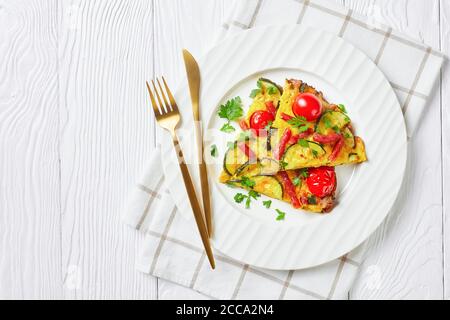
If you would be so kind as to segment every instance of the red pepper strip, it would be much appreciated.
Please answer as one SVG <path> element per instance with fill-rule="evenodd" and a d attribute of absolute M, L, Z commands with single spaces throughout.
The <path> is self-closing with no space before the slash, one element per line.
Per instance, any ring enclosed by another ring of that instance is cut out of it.
<path fill-rule="evenodd" d="M 281 117 L 282 120 L 287 121 L 295 117 L 289 115 L 285 113 L 281 113 L 280 117 Z"/>
<path fill-rule="evenodd" d="M 250 163 L 254 163 L 255 159 L 256 161 L 256 156 L 255 154 L 245 142 L 239 142 L 238 145 L 239 149 L 249 158 Z"/>
<path fill-rule="evenodd" d="M 292 136 L 289 141 L 289 144 L 293 144 L 297 143 L 300 139 L 304 139 L 311 135 L 313 131 L 312 128 L 308 128 L 308 130 L 304 132 L 302 132 L 298 134 L 292 135 Z"/>
<path fill-rule="evenodd" d="M 242 119 L 239 123 L 240 128 L 244 131 L 248 130 L 249 128 L 245 119 Z"/>
<path fill-rule="evenodd" d="M 301 203 L 298 199 L 296 194 L 295 187 L 290 179 L 288 175 L 285 171 L 280 171 L 279 174 L 282 180 L 285 189 L 290 198 L 291 202 L 295 209 L 301 207 Z"/>
<path fill-rule="evenodd" d="M 269 101 L 265 102 L 265 104 L 268 112 L 270 112 L 274 117 L 275 119 L 277 109 L 275 107 L 273 103 L 273 101 Z"/>
<path fill-rule="evenodd" d="M 342 137 L 340 134 L 334 133 L 327 135 L 323 135 L 316 133 L 313 136 L 314 141 L 321 143 L 333 143 L 339 141 Z"/>
<path fill-rule="evenodd" d="M 288 142 L 290 144 L 296 144 L 300 138 L 299 134 L 295 134 L 294 136 L 293 134 Z"/>
<path fill-rule="evenodd" d="M 280 160 L 284 153 L 286 148 L 286 146 L 290 139 L 292 135 L 292 133 L 290 129 L 288 128 L 287 127 L 283 133 L 283 134 L 277 147 L 274 152 L 274 156 L 276 160 Z"/>
<path fill-rule="evenodd" d="M 344 139 L 341 135 L 339 139 L 336 143 L 333 148 L 331 155 L 329 156 L 329 160 L 332 161 L 334 161 L 338 156 L 340 152 L 341 151 L 344 144 Z"/>

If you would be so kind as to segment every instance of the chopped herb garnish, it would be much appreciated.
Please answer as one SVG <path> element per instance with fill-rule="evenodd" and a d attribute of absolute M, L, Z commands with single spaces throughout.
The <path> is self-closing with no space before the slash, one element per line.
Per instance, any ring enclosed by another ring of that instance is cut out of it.
<path fill-rule="evenodd" d="M 261 89 L 253 89 L 250 94 L 249 96 L 250 98 L 254 98 L 259 94 L 261 93 Z"/>
<path fill-rule="evenodd" d="M 251 200 L 252 198 L 256 200 L 256 199 L 261 196 L 260 195 L 259 193 L 253 190 L 250 190 L 248 194 L 247 199 L 245 205 L 245 206 L 248 210 L 250 207 Z"/>
<path fill-rule="evenodd" d="M 286 213 L 278 209 L 275 209 L 278 215 L 277 215 L 276 219 L 277 221 L 284 220 L 285 218 Z"/>
<path fill-rule="evenodd" d="M 265 130 L 268 131 L 270 130 L 273 123 L 272 121 L 269 121 L 267 125 L 265 126 Z"/>
<path fill-rule="evenodd" d="M 315 158 L 319 157 L 318 156 L 318 151 L 314 149 L 311 149 L 314 159 Z"/>
<path fill-rule="evenodd" d="M 303 147 L 305 148 L 309 148 L 309 142 L 307 140 L 303 139 L 299 139 L 298 144 Z"/>
<path fill-rule="evenodd" d="M 263 201 L 263 205 L 268 209 L 269 209 L 272 203 L 272 201 L 270 200 L 265 200 L 267 201 Z"/>
<path fill-rule="evenodd" d="M 298 177 L 295 177 L 292 181 L 292 182 L 294 186 L 298 186 L 301 185 L 302 181 L 300 177 L 296 176 Z"/>
<path fill-rule="evenodd" d="M 280 166 L 283 170 L 284 169 L 287 167 L 288 163 L 282 160 L 281 162 L 280 160 Z"/>
<path fill-rule="evenodd" d="M 227 133 L 230 133 L 235 131 L 235 128 L 228 122 L 229 123 L 225 123 L 221 128 L 220 131 Z"/>
<path fill-rule="evenodd" d="M 243 111 L 241 98 L 239 96 L 229 100 L 224 104 L 219 107 L 218 116 L 221 118 L 228 120 L 228 121 L 220 130 L 227 133 L 234 132 L 235 128 L 229 122 L 239 119 L 243 116 Z"/>
<path fill-rule="evenodd" d="M 347 113 L 345 106 L 343 104 L 339 104 L 338 107 L 343 113 Z"/>
<path fill-rule="evenodd" d="M 353 136 L 347 132 L 345 132 L 344 137 L 347 139 L 351 138 Z"/>
<path fill-rule="evenodd" d="M 268 86 L 267 89 L 267 93 L 270 95 L 276 94 L 278 91 L 278 89 L 274 86 Z"/>
<path fill-rule="evenodd" d="M 324 122 L 325 127 L 327 128 L 331 128 L 333 126 L 330 120 L 326 115 L 323 120 Z"/>
<path fill-rule="evenodd" d="M 234 197 L 234 201 L 237 203 L 241 203 L 246 197 L 247 199 L 247 196 L 241 193 L 237 193 Z"/>
<path fill-rule="evenodd" d="M 309 196 L 308 197 L 308 204 L 316 205 L 317 204 L 317 200 L 315 196 L 313 195 Z"/>
<path fill-rule="evenodd" d="M 255 181 L 252 180 L 247 177 L 243 176 L 241 179 L 240 183 L 245 187 L 252 188 L 255 186 Z"/>
<path fill-rule="evenodd" d="M 340 133 L 340 128 L 339 127 L 335 125 L 335 126 L 332 127 L 332 128 L 336 133 Z"/>
<path fill-rule="evenodd" d="M 234 201 L 237 203 L 242 203 L 245 199 L 245 206 L 248 210 L 250 207 L 251 200 L 252 198 L 256 200 L 260 195 L 259 193 L 253 190 L 248 191 L 248 195 L 245 195 L 241 193 L 237 193 L 234 197 Z"/>
<path fill-rule="evenodd" d="M 296 127 L 298 128 L 300 132 L 304 132 L 308 130 L 309 128 L 308 124 L 305 117 L 294 117 L 286 121 L 294 127 Z"/>
<path fill-rule="evenodd" d="M 218 150 L 216 145 L 214 143 L 212 146 L 211 144 L 211 149 L 210 154 L 211 152 L 211 156 L 216 157 L 218 156 Z"/>
<path fill-rule="evenodd" d="M 304 169 L 299 169 L 299 173 L 303 178 L 307 178 L 308 176 L 308 169 L 306 168 L 302 168 Z"/>
<path fill-rule="evenodd" d="M 260 194 L 257 192 L 253 190 L 250 190 L 248 195 L 251 199 L 252 198 L 256 200 L 259 196 L 260 198 Z"/>

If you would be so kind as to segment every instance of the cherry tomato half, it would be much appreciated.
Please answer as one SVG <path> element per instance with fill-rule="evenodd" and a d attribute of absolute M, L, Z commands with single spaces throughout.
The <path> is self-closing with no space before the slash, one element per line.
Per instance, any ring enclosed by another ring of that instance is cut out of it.
<path fill-rule="evenodd" d="M 258 110 L 253 113 L 250 119 L 250 125 L 251 129 L 253 129 L 257 132 L 264 129 L 270 123 L 268 122 L 274 121 L 274 115 L 270 112 L 262 110 Z"/>
<path fill-rule="evenodd" d="M 336 175 L 333 167 L 320 167 L 318 168 L 310 168 L 308 171 L 309 176 L 306 180 L 309 190 L 316 196 L 320 198 L 330 195 L 335 191 L 336 187 Z"/>
<path fill-rule="evenodd" d="M 299 117 L 304 117 L 308 121 L 313 121 L 319 118 L 322 112 L 322 106 L 321 102 L 317 97 L 312 94 L 306 93 L 299 93 L 296 97 L 292 106 L 292 110 L 295 115 Z"/>

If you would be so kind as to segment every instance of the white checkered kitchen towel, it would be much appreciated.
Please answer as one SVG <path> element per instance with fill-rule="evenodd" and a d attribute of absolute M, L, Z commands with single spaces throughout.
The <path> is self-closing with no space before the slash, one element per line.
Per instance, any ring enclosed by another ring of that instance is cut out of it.
<path fill-rule="evenodd" d="M 341 258 L 321 266 L 303 270 L 281 271 L 272 271 L 255 268 L 238 262 L 215 251 L 217 266 L 216 271 L 211 271 L 205 255 L 193 220 L 187 221 L 178 212 L 164 186 L 160 152 L 158 148 L 153 154 L 145 173 L 130 195 L 123 215 L 124 222 L 146 234 L 137 263 L 138 270 L 191 288 L 212 298 L 229 299 L 345 299 L 356 276 L 365 251 L 365 244 Z M 323 29 L 335 33 L 350 42 L 363 51 L 376 63 L 390 81 L 397 95 L 404 113 L 409 138 L 417 125 L 427 100 L 431 93 L 444 59 L 443 54 L 388 27 L 374 22 L 370 18 L 359 15 L 344 7 L 322 0 L 248 0 L 235 2 L 231 17 L 224 23 L 218 40 L 242 30 L 262 25 L 296 23 Z"/>

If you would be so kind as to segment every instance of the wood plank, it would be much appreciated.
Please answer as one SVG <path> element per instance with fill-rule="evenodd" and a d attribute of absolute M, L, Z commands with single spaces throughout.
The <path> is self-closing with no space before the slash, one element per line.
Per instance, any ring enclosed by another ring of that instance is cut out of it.
<path fill-rule="evenodd" d="M 442 107 L 442 138 L 443 186 L 443 215 L 444 225 L 443 229 L 444 233 L 443 245 L 444 251 L 444 299 L 450 299 L 450 214 L 450 77 L 448 61 L 446 61 L 442 75 L 441 101 Z M 440 3 L 441 21 L 440 19 L 441 31 L 440 37 L 442 49 L 448 58 L 450 54 L 450 2 L 442 0 Z"/>
<path fill-rule="evenodd" d="M 223 23 L 227 9 L 231 5 L 230 1 L 222 0 L 207 1 L 197 0 L 187 2 L 180 0 L 155 0 L 155 74 L 165 76 L 171 87 L 176 87 L 185 75 L 185 71 L 181 51 L 183 48 L 187 48 L 193 55 L 197 57 L 204 53 L 208 46 L 212 45 L 217 32 Z M 205 299 L 206 297 L 194 291 L 164 280 L 158 279 L 158 297 L 161 299 Z"/>
<path fill-rule="evenodd" d="M 31 1 L 21 0 L 7 0 L 0 2 L 0 151 L 0 253 L 0 299 L 54 299 L 62 297 L 61 272 L 59 172 L 58 139 L 57 62 L 56 2 L 44 0 Z"/>
<path fill-rule="evenodd" d="M 442 196 L 441 177 L 442 169 L 440 136 L 441 132 L 440 103 L 440 88 L 439 83 L 432 96 L 420 127 L 410 142 L 408 155 L 409 161 L 403 191 L 398 201 L 396 213 L 390 216 L 372 239 L 373 246 L 365 263 L 359 278 L 350 294 L 352 299 L 439 299 L 443 298 L 442 211 Z M 345 0 L 347 5 L 357 11 L 371 15 L 375 18 L 426 42 L 439 49 L 439 1 L 433 1 Z"/>
<path fill-rule="evenodd" d="M 135 231 L 123 226 L 120 220 L 121 206 L 130 188 L 140 174 L 154 144 L 154 129 L 145 86 L 145 80 L 151 78 L 153 73 L 153 2 L 145 0 L 116 0 L 106 1 L 66 0 L 60 2 L 59 15 L 60 35 L 59 42 L 61 135 L 62 223 L 62 264 L 64 276 L 65 297 L 80 299 L 130 299 L 156 299 L 156 279 L 137 272 L 134 267 L 136 254 L 143 237 Z"/>

